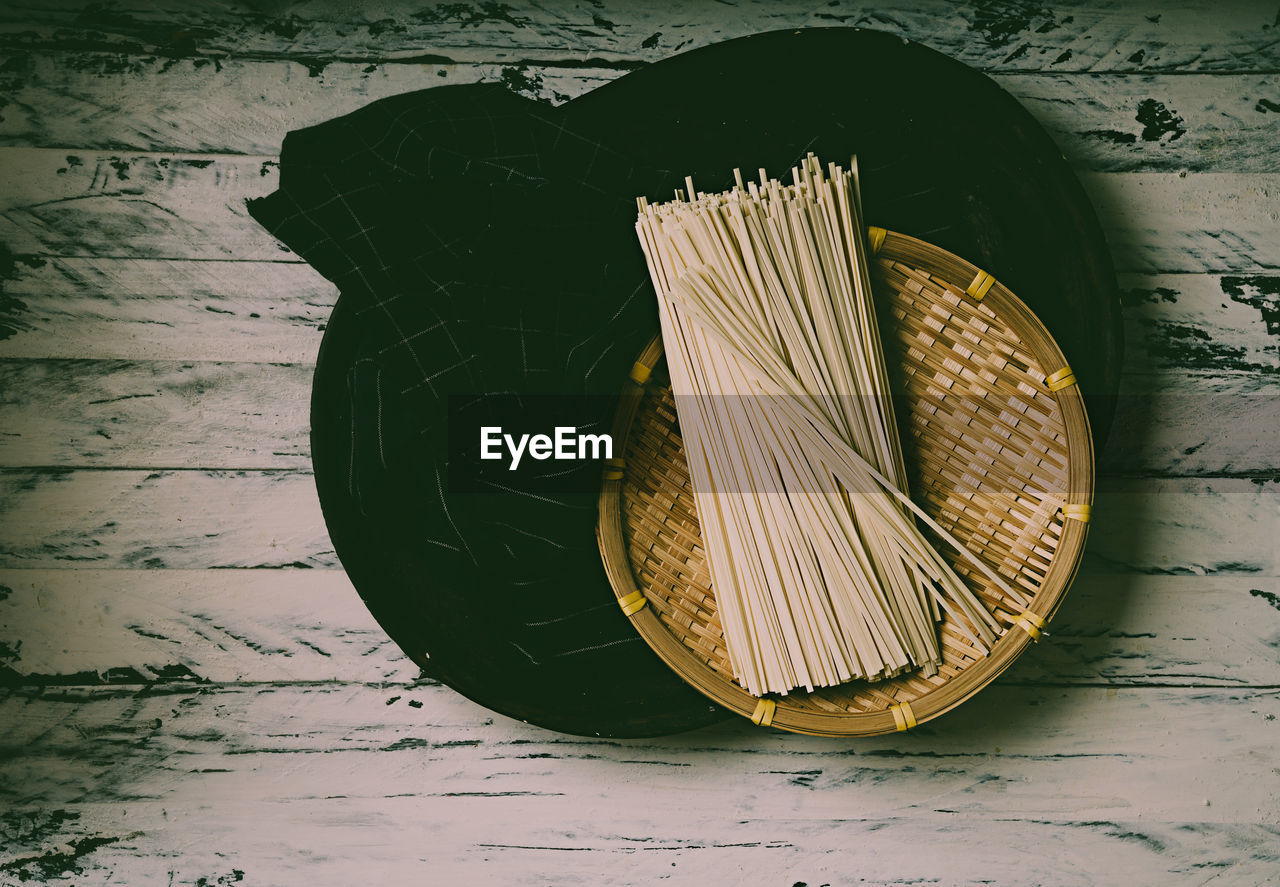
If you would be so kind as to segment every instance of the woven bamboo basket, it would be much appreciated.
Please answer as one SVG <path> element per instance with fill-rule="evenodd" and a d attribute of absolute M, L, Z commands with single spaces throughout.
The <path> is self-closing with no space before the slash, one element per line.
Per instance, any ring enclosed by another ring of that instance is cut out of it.
<path fill-rule="evenodd" d="M 915 672 L 879 682 L 855 681 L 828 688 L 757 698 L 737 685 L 728 663 L 671 391 L 661 365 L 662 343 L 656 338 L 641 354 L 626 385 L 612 433 L 623 454 L 605 468 L 596 530 L 604 564 L 620 606 L 650 646 L 685 680 L 719 704 L 760 724 L 803 733 L 833 736 L 874 735 L 909 729 L 955 707 L 998 676 L 1045 630 L 1067 591 L 1081 558 L 1093 496 L 1094 454 L 1082 397 L 1060 349 L 1034 314 L 999 282 L 959 257 L 912 237 L 871 228 L 875 296 L 894 335 L 886 335 L 886 362 L 898 388 L 897 406 L 913 499 L 1011 585 L 1017 584 L 1031 600 L 1026 608 L 1014 602 L 947 546 L 939 546 L 960 575 L 999 618 L 1002 634 L 986 656 L 946 618 L 938 625 L 945 659 L 937 675 L 926 678 Z"/>

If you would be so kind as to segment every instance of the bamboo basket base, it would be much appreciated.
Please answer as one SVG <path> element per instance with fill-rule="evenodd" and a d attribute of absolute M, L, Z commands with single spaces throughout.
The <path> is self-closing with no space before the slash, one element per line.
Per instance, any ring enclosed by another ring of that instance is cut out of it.
<path fill-rule="evenodd" d="M 598 539 L 607 573 L 619 601 L 649 645 L 689 683 L 720 704 L 765 725 L 817 735 L 873 735 L 911 728 L 956 706 L 1001 673 L 1042 630 L 1059 605 L 1077 569 L 1083 548 L 1093 491 L 1094 454 L 1083 402 L 1060 350 L 1030 310 L 996 280 L 958 257 L 911 237 L 887 231 L 875 257 L 872 280 L 885 327 L 886 360 L 898 394 L 896 403 L 913 500 L 1031 602 L 1025 606 L 1009 598 L 943 543 L 938 548 L 1000 620 L 1002 635 L 986 656 L 949 616 L 937 624 L 944 658 L 938 673 L 925 678 L 918 670 L 879 682 L 853 681 L 838 686 L 758 699 L 737 685 L 729 665 L 680 436 L 674 400 L 660 363 L 661 343 L 656 339 L 638 359 L 615 421 L 614 441 L 624 441 L 622 463 L 607 469 L 601 492 Z"/>

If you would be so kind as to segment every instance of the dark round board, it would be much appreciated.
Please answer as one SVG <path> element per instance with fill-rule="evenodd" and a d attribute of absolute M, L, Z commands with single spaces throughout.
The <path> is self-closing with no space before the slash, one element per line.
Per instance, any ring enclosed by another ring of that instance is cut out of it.
<path fill-rule="evenodd" d="M 1110 424 L 1121 354 L 1119 306 L 1110 258 L 1092 208 L 1060 152 L 1028 113 L 984 75 L 912 42 L 878 32 L 837 28 L 772 32 L 705 47 L 638 70 L 555 109 L 490 86 L 443 87 L 384 100 L 339 120 L 290 135 L 281 157 L 281 191 L 250 206 L 256 218 L 343 289 L 319 354 L 312 403 L 312 447 L 317 487 L 337 553 L 374 616 L 406 653 L 429 673 L 490 709 L 564 732 L 621 736 L 655 735 L 703 725 L 725 715 L 687 687 L 641 642 L 615 605 L 593 538 L 595 495 L 570 493 L 549 504 L 512 496 L 452 493 L 439 471 L 447 395 L 513 392 L 616 393 L 635 355 L 657 328 L 654 300 L 632 226 L 635 195 L 664 200 L 690 174 L 701 191 L 727 189 L 735 167 L 782 177 L 807 151 L 840 164 L 857 154 L 868 223 L 931 241 L 991 273 L 1039 314 L 1076 371 L 1099 447 Z"/>

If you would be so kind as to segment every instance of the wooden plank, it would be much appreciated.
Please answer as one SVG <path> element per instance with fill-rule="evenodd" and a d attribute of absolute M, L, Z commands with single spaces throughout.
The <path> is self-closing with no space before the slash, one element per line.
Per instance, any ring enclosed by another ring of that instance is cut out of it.
<path fill-rule="evenodd" d="M 0 166 L 10 171 L 9 185 L 0 197 L 0 239 L 14 255 L 41 258 L 52 256 L 255 261 L 297 261 L 295 257 L 249 218 L 242 201 L 274 191 L 279 177 L 274 159 L 266 157 L 77 153 L 50 149 L 0 148 Z M 1280 267 L 1280 215 L 1275 212 L 1275 194 L 1280 193 L 1280 173 L 1239 174 L 1085 173 L 1080 178 L 1099 215 L 1119 271 L 1150 273 L 1252 273 Z"/>
<path fill-rule="evenodd" d="M 199 569 L 261 567 L 337 567 L 337 561 L 325 530 L 311 475 L 303 472 L 225 471 L 151 471 L 123 470 L 51 472 L 21 470 L 0 472 L 0 519 L 6 530 L 0 538 L 0 567 Z"/>
<path fill-rule="evenodd" d="M 593 0 L 589 3 L 422 4 L 408 0 L 387 0 L 369 8 L 328 0 L 250 9 L 210 3 L 121 2 L 98 8 L 73 0 L 40 3 L 28 0 L 5 5 L 0 22 L 0 48 L 94 49 L 167 57 L 296 58 L 319 66 L 332 59 L 376 60 L 400 57 L 444 56 L 457 61 L 548 59 L 604 59 L 620 65 L 651 62 L 699 45 L 771 29 L 838 25 L 874 28 L 917 40 L 978 68 L 1001 70 L 1134 70 L 1269 71 L 1280 67 L 1273 33 L 1275 9 L 1263 2 L 1190 0 L 1163 4 L 1157 14 L 1122 2 L 1059 2 L 1050 7 L 1031 4 L 954 4 L 939 0 L 918 0 L 890 8 L 863 0 L 838 0 L 817 5 L 799 0 L 727 0 L 675 5 L 659 0 Z"/>
<path fill-rule="evenodd" d="M 768 816 L 763 802 L 753 799 L 750 819 L 679 815 L 674 822 L 654 815 L 645 804 L 680 806 L 689 802 L 673 789 L 655 793 L 629 814 L 600 802 L 580 811 L 536 797 L 505 795 L 422 800 L 400 797 L 360 802 L 314 799 L 271 801 L 255 791 L 235 796 L 239 781 L 209 775 L 200 796 L 178 794 L 187 806 L 162 816 L 155 802 L 128 803 L 129 819 L 118 820 L 120 805 L 86 803 L 12 814 L 25 827 L 10 859 L 11 871 L 74 875 L 76 885 L 168 884 L 231 885 L 238 883 L 348 885 L 375 869 L 387 883 L 415 883 L 426 869 L 441 883 L 488 883 L 495 878 L 509 885 L 638 884 L 678 877 L 675 883 L 856 884 L 891 887 L 936 883 L 965 887 L 1050 884 L 1084 887 L 1117 878 L 1135 887 L 1201 884 L 1226 871 L 1233 886 L 1268 887 L 1275 864 L 1275 829 L 1267 823 L 1154 822 L 1117 815 L 1109 819 L 966 817 L 950 812 L 912 811 L 901 816 L 870 818 L 853 811 L 823 822 L 790 815 Z M 710 800 L 719 805 L 738 803 L 738 795 L 725 793 Z M 395 775 L 415 779 L 420 769 L 404 766 Z M 849 791 L 844 794 L 852 805 L 862 796 Z"/>
<path fill-rule="evenodd" d="M 1274 75 L 1240 76 L 1190 75 L 1053 75 L 998 75 L 994 79 L 1030 111 L 1045 128 L 1074 168 L 1095 171 L 1155 171 L 1274 172 L 1280 169 L 1275 111 L 1266 103 L 1279 101 Z"/>
<path fill-rule="evenodd" d="M 309 463 L 308 404 L 319 320 L 333 289 L 307 266 L 295 264 L 62 259 L 23 269 L 9 287 L 22 308 L 12 307 L 6 319 L 16 331 L 0 345 L 0 353 L 41 359 L 0 359 L 0 467 L 306 468 Z M 1115 428 L 1099 462 L 1104 473 L 1188 475 L 1266 473 L 1275 467 L 1274 427 L 1280 426 L 1280 336 L 1274 275 L 1129 275 L 1121 278 L 1127 314 L 1127 353 Z M 66 359 L 118 350 L 128 356 L 172 350 L 194 358 L 223 356 L 294 357 L 298 364 Z M 250 343 L 235 339 L 239 329 L 261 321 L 269 325 Z M 80 306 L 94 306 L 78 325 L 66 316 Z M 168 341 L 143 338 L 153 328 L 173 331 Z M 132 330 L 117 346 L 102 329 Z M 276 338 L 280 329 L 292 330 L 293 344 Z M 171 292 L 192 288 L 190 304 Z M 57 296 L 28 296 L 32 290 L 51 289 Z M 282 311 L 275 312 L 278 291 L 284 293 Z M 59 357 L 44 360 L 41 344 Z"/>
<path fill-rule="evenodd" d="M 1145 472 L 1190 475 L 1212 473 L 1268 473 L 1276 467 L 1275 430 L 1280 424 L 1280 275 L 1146 275 L 1122 274 L 1120 280 L 1125 317 L 1125 370 L 1122 376 L 1115 423 L 1099 464 L 1104 471 L 1115 473 Z"/>
<path fill-rule="evenodd" d="M 99 468 L 304 469 L 310 466 L 309 413 L 313 367 L 308 364 L 289 364 L 0 358 L 0 468 Z M 1180 349 L 1159 372 L 1125 372 L 1117 402 L 1116 424 L 1098 461 L 1100 472 L 1110 475 L 1149 474 L 1190 476 L 1271 472 L 1276 464 L 1274 433 L 1280 422 L 1280 372 L 1215 371 L 1199 367 L 1204 353 L 1241 347 L 1195 337 L 1191 344 L 1171 336 L 1161 344 Z M 1274 352 L 1259 355 L 1275 360 Z"/>
<path fill-rule="evenodd" d="M 1024 653 L 1008 673 L 1009 681 L 1051 684 L 1165 685 L 1209 687 L 1239 685 L 1276 687 L 1279 668 L 1274 652 L 1280 637 L 1280 582 L 1271 578 L 1242 576 L 1188 576 L 1112 574 L 1093 561 L 1077 578 L 1041 643 Z"/>
<path fill-rule="evenodd" d="M 348 681 L 369 683 L 414 681 L 419 673 L 375 623 L 341 570 L 0 570 L 0 662 L 9 684 L 141 684 L 179 681 L 232 682 Z M 1104 573 L 1094 569 L 1081 575 L 1049 629 L 1050 635 L 1025 653 L 1007 675 L 1008 682 L 1062 685 L 1260 687 L 1280 685 L 1280 663 L 1273 654 L 1280 637 L 1280 578 L 1244 576 L 1200 577 Z"/>
<path fill-rule="evenodd" d="M 0 347 L 24 358 L 43 343 L 59 354 L 150 352 L 167 346 L 143 338 L 150 327 L 175 330 L 169 346 L 198 358 L 262 348 L 254 357 L 295 356 L 299 365 L 243 363 L 0 358 L 0 466 L 228 468 L 294 468 L 308 465 L 307 410 L 311 380 L 310 360 L 318 344 L 317 320 L 332 289 L 304 265 L 108 260 L 58 260 L 20 279 L 7 321 L 17 330 Z M 1125 275 L 1128 355 L 1115 429 L 1099 463 L 1106 472 L 1171 474 L 1262 473 L 1274 468 L 1273 430 L 1280 421 L 1275 276 Z M 143 290 L 143 297 L 102 293 L 100 297 L 70 298 L 70 306 L 99 302 L 98 314 L 82 318 L 83 339 L 65 333 L 62 318 L 69 309 L 61 299 L 30 297 L 23 290 L 44 285 L 76 291 L 92 285 L 119 286 L 115 275 L 120 271 Z M 266 329 L 294 329 L 295 345 L 282 345 L 265 332 L 255 345 L 234 339 L 240 324 L 256 323 L 255 312 L 274 318 L 275 287 L 254 288 L 252 276 L 265 270 L 287 271 L 265 278 L 286 290 L 285 313 Z M 155 278 L 175 266 L 187 272 L 197 291 L 190 305 L 177 297 L 151 300 L 147 291 L 167 287 L 171 281 Z M 135 332 L 118 347 L 100 331 L 116 323 Z M 59 266 L 70 263 L 78 276 L 72 284 Z M 203 287 L 218 287 L 232 294 L 206 294 Z M 212 281 L 199 277 L 212 268 Z"/>
<path fill-rule="evenodd" d="M 1147 275 L 1128 273 L 1118 275 L 1125 319 L 1125 369 L 1132 374 L 1174 375 L 1196 370 L 1231 375 L 1237 382 L 1232 390 L 1250 393 L 1271 392 L 1280 368 L 1280 274 L 1217 275 L 1188 273 Z"/>
<path fill-rule="evenodd" d="M 413 682 L 419 671 L 376 624 L 342 570 L 63 570 L 0 570 L 0 665 L 9 668 L 7 682 L 34 683 L 260 682 L 333 681 L 375 682 Z"/>
<path fill-rule="evenodd" d="M 85 154 L 67 150 L 0 149 L 0 168 L 7 170 L 7 185 L 0 197 L 0 240 L 11 253 L 68 256 L 257 261 L 298 261 L 295 256 L 265 232 L 248 214 L 243 201 L 272 192 L 278 183 L 278 168 L 274 158 L 221 158 L 198 156 Z"/>
<path fill-rule="evenodd" d="M 1151 478 L 1143 479 L 1103 479 L 1095 501 L 1095 516 L 1086 556 L 1091 563 L 1110 570 L 1179 575 L 1212 576 L 1235 574 L 1266 576 L 1275 575 L 1280 534 L 1280 482 L 1274 479 L 1178 478 Z"/>
<path fill-rule="evenodd" d="M 436 86 L 484 81 L 503 82 L 522 95 L 556 104 L 589 91 L 623 73 L 612 68 L 539 66 L 331 63 L 318 73 L 301 62 L 284 61 L 183 59 L 63 53 L 22 55 L 7 65 L 4 77 L 18 106 L 5 109 L 0 122 L 0 144 L 40 147 L 74 145 L 80 150 L 277 154 L 286 133 L 356 110 L 375 99 Z M 1229 76 L 1177 74 L 999 74 L 994 78 L 1041 122 L 1074 167 L 1094 171 L 1162 171 L 1273 172 L 1280 169 L 1274 132 L 1279 98 L 1271 74 Z"/>
<path fill-rule="evenodd" d="M 306 264 L 281 262 L 214 262 L 163 259 L 27 258 L 17 260 L 0 298 L 0 358 L 65 358 L 144 360 L 216 360 L 314 364 L 323 329 L 338 294 L 336 288 Z"/>
<path fill-rule="evenodd" d="M 346 686 L 192 689 L 140 694 L 112 690 L 11 692 L 0 705 L 8 729 L 0 776 L 8 809 L 28 818 L 0 862 L 15 876 L 48 851 L 56 875 L 77 868 L 77 883 L 135 883 L 152 879 L 346 883 L 373 867 L 394 881 L 427 866 L 441 882 L 606 883 L 624 872 L 630 884 L 675 874 L 693 884 L 745 880 L 775 884 L 840 882 L 853 873 L 871 883 L 1123 883 L 1161 885 L 1231 873 L 1231 883 L 1261 884 L 1275 872 L 1278 788 L 1273 755 L 1280 692 L 1273 690 L 1037 688 L 1000 683 L 941 719 L 910 733 L 849 743 L 772 733 L 740 719 L 680 737 L 621 742 L 560 736 L 491 715 L 443 688 Z M 973 852 L 979 839 L 1000 850 Z"/>
<path fill-rule="evenodd" d="M 7 73 L 0 76 L 15 96 L 0 122 L 0 143 L 42 147 L 74 144 L 81 152 L 95 148 L 122 151 L 166 151 L 207 153 L 278 154 L 285 134 L 355 110 L 377 99 L 432 87 L 483 81 L 504 82 L 520 94 L 543 101 L 564 102 L 618 76 L 622 71 L 605 68 L 442 64 L 438 62 L 383 64 L 335 62 L 318 70 L 301 62 L 124 57 L 108 54 L 22 54 L 6 64 Z"/>
<path fill-rule="evenodd" d="M 44 258 L 19 256 L 3 285 L 6 301 L 0 301 L 0 357 L 150 360 L 211 360 L 313 364 L 322 331 L 338 290 L 305 264 L 278 262 L 211 262 L 164 259 Z M 1126 369 L 1140 373 L 1182 372 L 1186 370 L 1248 371 L 1249 385 L 1262 385 L 1280 366 L 1280 274 L 1156 274 L 1124 273 L 1119 281 L 1125 308 Z"/>
<path fill-rule="evenodd" d="M 3 286 L 8 300 L 0 304 L 0 345 L 0 358 L 81 358 L 107 360 L 215 360 L 313 364 L 323 326 L 338 292 L 306 264 L 297 263 L 21 257 Z M 1267 391 L 1280 365 L 1280 274 L 1125 274 L 1119 280 L 1125 307 L 1126 369 L 1130 377 L 1170 375 L 1172 385 L 1188 371 L 1218 371 L 1224 380 L 1210 389 L 1255 393 Z"/>
<path fill-rule="evenodd" d="M 1280 176 L 1269 174 L 1250 176 L 1212 173 L 1190 174 L 1139 173 L 1135 174 L 1084 173 L 1079 176 L 1102 225 L 1118 272 L 1249 272 L 1280 267 L 1280 214 L 1275 212 L 1276 194 L 1280 193 Z"/>
<path fill-rule="evenodd" d="M 1108 476 L 1148 474 L 1180 476 L 1225 475 L 1271 476 L 1277 465 L 1276 429 L 1280 427 L 1280 375 L 1253 374 L 1248 371 L 1220 372 L 1193 370 L 1158 374 L 1129 373 L 1122 377 L 1116 405 L 1115 421 L 1103 451 L 1098 455 L 1098 472 Z"/>
<path fill-rule="evenodd" d="M 64 360 L 0 360 L 0 465 L 130 467 L 306 468 L 310 466 L 309 406 L 312 366 L 290 365 Z"/>
<path fill-rule="evenodd" d="M 311 475 L 302 471 L 108 470 L 48 471 L 0 469 L 0 518 L 6 530 L 0 541 L 0 568 L 150 568 L 193 569 L 297 566 L 336 567 L 337 562 L 325 531 Z M 1110 573 L 1278 576 L 1276 540 L 1280 537 L 1280 480 L 1273 478 L 1139 478 L 1103 478 L 1099 487 L 1087 557 Z"/>
<path fill-rule="evenodd" d="M 211 262 L 176 260 L 54 258 L 19 260 L 4 286 L 7 299 L 0 308 L 0 358 L 124 360 L 232 361 L 313 364 L 326 316 L 337 296 L 335 288 L 303 263 Z M 1126 320 L 1125 396 L 1210 397 L 1199 408 L 1191 401 L 1160 412 L 1173 417 L 1188 409 L 1187 420 L 1221 407 L 1241 412 L 1264 401 L 1240 402 L 1234 396 L 1273 393 L 1280 367 L 1280 275 L 1142 274 L 1120 275 Z M 1184 446 L 1236 443 L 1236 437 L 1218 435 L 1222 440 L 1189 440 Z M 306 397 L 278 379 L 271 386 L 284 385 L 282 397 Z M 1147 406 L 1133 402 L 1144 423 L 1151 414 Z M 1189 473 L 1213 471 L 1213 463 L 1205 461 Z"/>

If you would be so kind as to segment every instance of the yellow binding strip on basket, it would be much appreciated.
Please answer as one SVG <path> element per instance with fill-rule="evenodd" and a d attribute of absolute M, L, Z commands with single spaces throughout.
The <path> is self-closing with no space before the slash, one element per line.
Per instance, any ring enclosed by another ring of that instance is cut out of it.
<path fill-rule="evenodd" d="M 1050 392 L 1056 392 L 1076 384 L 1076 379 L 1073 372 L 1070 367 L 1064 367 L 1049 375 L 1046 379 L 1045 383 Z"/>
<path fill-rule="evenodd" d="M 759 699 L 754 711 L 750 717 L 753 723 L 760 726 L 771 726 L 777 706 L 776 700 L 764 698 Z"/>
<path fill-rule="evenodd" d="M 984 271 L 979 271 L 965 292 L 976 301 L 981 301 L 994 284 L 995 280 L 993 276 Z"/>
<path fill-rule="evenodd" d="M 890 710 L 894 716 L 897 732 L 904 732 L 917 726 L 917 720 L 908 701 L 891 706 Z"/>
<path fill-rule="evenodd" d="M 631 379 L 638 384 L 644 385 L 650 377 L 652 367 L 641 361 L 636 361 L 629 374 Z"/>
<path fill-rule="evenodd" d="M 1046 620 L 1042 617 L 1028 610 L 1025 610 L 1015 619 L 1014 626 L 1019 627 L 1026 631 L 1033 641 L 1038 641 L 1046 624 Z"/>
<path fill-rule="evenodd" d="M 614 457 L 605 460 L 605 468 L 603 475 L 603 480 L 617 480 L 623 477 L 625 465 L 625 461 L 621 458 Z"/>
<path fill-rule="evenodd" d="M 625 616 L 630 616 L 638 612 L 646 606 L 647 600 L 643 592 L 639 590 L 637 590 L 617 600 Z"/>
<path fill-rule="evenodd" d="M 878 253 L 884 242 L 886 237 L 886 229 L 872 226 L 868 228 L 868 244 L 870 253 L 874 254 Z"/>
<path fill-rule="evenodd" d="M 1074 519 L 1087 524 L 1091 518 L 1091 506 L 1088 504 L 1065 504 L 1061 507 L 1064 518 Z"/>

